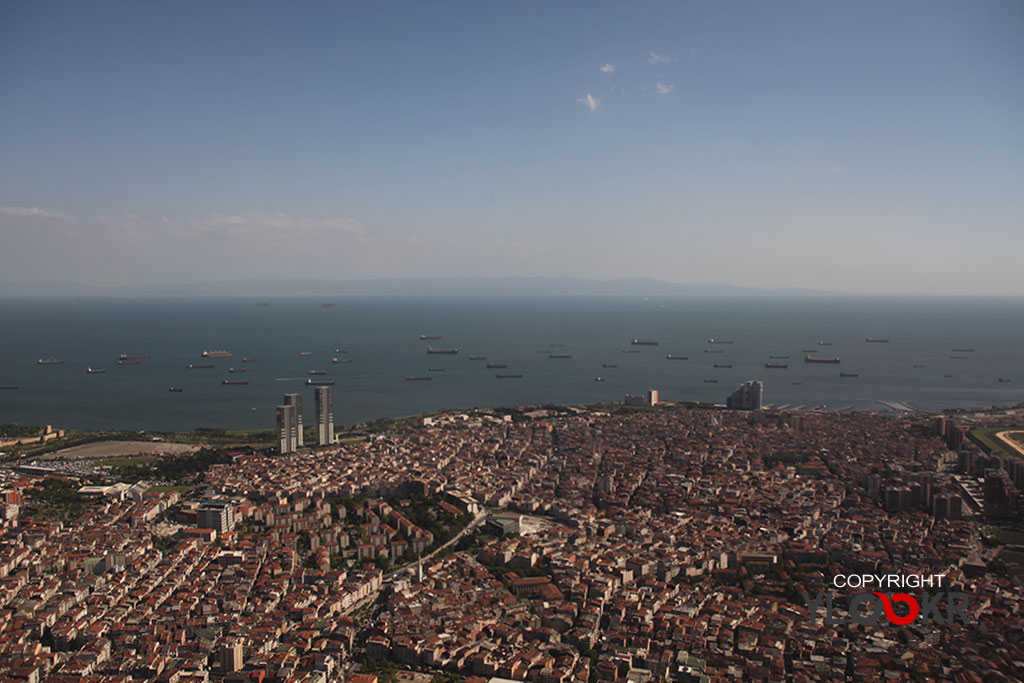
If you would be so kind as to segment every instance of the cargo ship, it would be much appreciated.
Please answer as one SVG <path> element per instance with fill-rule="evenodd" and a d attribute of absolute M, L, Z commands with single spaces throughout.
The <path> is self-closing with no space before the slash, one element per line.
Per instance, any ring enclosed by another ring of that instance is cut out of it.
<path fill-rule="evenodd" d="M 948 358 L 955 360 L 965 360 L 968 358 L 965 356 L 952 355 Z"/>
<path fill-rule="evenodd" d="M 218 358 L 231 357 L 232 353 L 226 350 L 204 350 L 201 355 L 205 358 Z"/>
<path fill-rule="evenodd" d="M 723 352 L 722 350 L 712 349 L 706 349 L 705 348 L 704 353 L 711 354 L 722 354 Z"/>
<path fill-rule="evenodd" d="M 171 386 L 170 388 L 169 386 L 169 392 L 178 393 L 183 392 L 183 388 L 179 387 L 175 387 Z"/>
<path fill-rule="evenodd" d="M 229 368 L 229 373 L 245 373 L 247 372 L 247 368 L 235 368 L 231 367 L 233 368 Z"/>
<path fill-rule="evenodd" d="M 323 375 L 327 374 L 325 370 L 313 369 L 314 370 L 310 370 L 306 373 L 309 375 Z"/>
<path fill-rule="evenodd" d="M 442 372 L 446 371 L 446 368 L 440 367 L 432 367 L 427 369 L 429 370 L 427 371 L 434 372 Z"/>
<path fill-rule="evenodd" d="M 94 369 L 88 366 L 87 370 L 87 374 L 105 374 L 107 370 L 103 369 Z"/>
<path fill-rule="evenodd" d="M 2 385 L 4 386 L 0 386 L 0 390 L 15 390 L 19 389 L 17 385 Z"/>
<path fill-rule="evenodd" d="M 240 381 L 232 380 L 223 380 L 221 385 L 247 385 L 250 383 L 246 380 Z"/>
<path fill-rule="evenodd" d="M 688 360 L 688 356 L 681 356 L 677 355 L 669 354 L 666 357 L 666 359 L 671 360 Z"/>
<path fill-rule="evenodd" d="M 440 349 L 436 349 L 432 347 L 428 347 L 426 351 L 427 354 L 435 354 L 450 355 L 454 355 L 459 353 L 459 348 Z"/>
<path fill-rule="evenodd" d="M 631 349 L 622 349 L 622 353 L 626 353 L 637 354 L 641 352 L 639 350 Z"/>
<path fill-rule="evenodd" d="M 519 373 L 498 373 L 494 376 L 499 379 L 514 378 L 521 378 L 524 376 Z"/>
<path fill-rule="evenodd" d="M 713 338 L 709 338 L 707 343 L 712 344 L 731 344 L 734 342 L 731 340 Z"/>
<path fill-rule="evenodd" d="M 789 355 L 770 355 L 769 358 L 772 359 L 789 359 Z"/>
<path fill-rule="evenodd" d="M 549 359 L 569 359 L 573 358 L 571 354 L 550 353 L 549 355 Z"/>
<path fill-rule="evenodd" d="M 593 381 L 598 382 L 604 382 L 605 380 L 604 378 L 600 376 L 596 376 Z"/>
<path fill-rule="evenodd" d="M 333 357 L 335 358 L 332 358 L 331 362 L 335 364 L 344 364 L 353 363 L 352 359 L 338 359 L 337 357 Z"/>
<path fill-rule="evenodd" d="M 244 357 L 242 359 L 243 364 L 244 363 L 250 363 L 255 362 L 258 360 L 256 358 Z"/>
<path fill-rule="evenodd" d="M 509 367 L 504 363 L 492 363 L 486 363 L 486 368 L 491 369 L 503 369 Z"/>
<path fill-rule="evenodd" d="M 300 350 L 299 355 L 303 357 L 308 357 L 313 355 L 314 354 L 310 351 L 301 351 Z"/>
<path fill-rule="evenodd" d="M 618 367 L 617 364 L 610 364 L 606 363 L 601 365 L 604 368 L 616 368 Z"/>
<path fill-rule="evenodd" d="M 817 349 L 809 349 L 806 348 L 802 349 L 802 352 L 807 353 L 816 353 L 817 351 Z"/>
<path fill-rule="evenodd" d="M 348 351 L 341 348 L 336 348 L 335 347 L 334 352 L 340 354 L 346 354 L 349 352 Z"/>
<path fill-rule="evenodd" d="M 706 383 L 717 383 L 718 381 L 717 379 L 709 378 L 705 378 L 703 381 Z"/>
<path fill-rule="evenodd" d="M 443 338 L 439 335 L 431 335 L 421 334 L 419 337 L 420 340 L 439 340 Z"/>
<path fill-rule="evenodd" d="M 190 364 L 186 366 L 186 369 L 211 369 L 215 367 L 214 365 L 210 364 Z"/>
<path fill-rule="evenodd" d="M 660 342 L 656 340 L 647 340 L 635 338 L 631 341 L 631 345 L 636 346 L 659 346 Z"/>
<path fill-rule="evenodd" d="M 324 380 L 314 380 L 308 377 L 305 383 L 308 386 L 332 386 L 336 383 L 334 381 Z"/>
<path fill-rule="evenodd" d="M 151 355 L 147 354 L 134 356 L 130 356 L 126 354 L 122 353 L 119 357 L 120 360 L 147 360 L 151 359 Z"/>
<path fill-rule="evenodd" d="M 838 364 L 842 361 L 839 357 L 829 358 L 816 358 L 808 355 L 804 359 L 805 363 L 815 363 L 834 364 Z"/>
<path fill-rule="evenodd" d="M 53 359 L 45 359 L 41 358 L 37 360 L 37 365 L 54 365 L 63 364 L 64 362 L 63 360 Z"/>
<path fill-rule="evenodd" d="M 1009 383 L 1011 380 L 1008 378 L 999 378 L 998 381 L 1000 383 Z"/>
<path fill-rule="evenodd" d="M 819 346 L 832 346 L 832 342 L 828 341 L 819 340 L 818 343 Z"/>
<path fill-rule="evenodd" d="M 723 364 L 718 363 L 714 364 L 715 369 L 716 368 L 731 368 L 734 366 L 731 364 Z"/>
<path fill-rule="evenodd" d="M 408 376 L 404 378 L 407 381 L 431 381 L 433 378 L 429 376 Z"/>
<path fill-rule="evenodd" d="M 473 361 L 483 361 L 487 359 L 487 357 L 485 356 L 478 355 L 474 356 L 469 356 L 468 360 Z"/>
<path fill-rule="evenodd" d="M 840 372 L 839 375 L 842 378 L 855 378 L 859 376 L 859 374 L 857 373 L 848 373 Z"/>
<path fill-rule="evenodd" d="M 764 367 L 768 369 L 787 369 L 789 364 L 772 363 L 764 363 Z"/>
<path fill-rule="evenodd" d="M 116 363 L 118 365 L 136 365 L 140 364 L 140 361 L 136 360 L 117 360 Z"/>
<path fill-rule="evenodd" d="M 951 352 L 958 353 L 973 353 L 975 350 L 972 348 L 953 348 L 952 347 Z"/>
<path fill-rule="evenodd" d="M 913 367 L 916 368 L 923 368 L 926 367 L 922 364 L 914 364 Z"/>
<path fill-rule="evenodd" d="M 877 338 L 867 337 L 865 340 L 866 343 L 890 343 L 890 339 L 881 338 Z"/>

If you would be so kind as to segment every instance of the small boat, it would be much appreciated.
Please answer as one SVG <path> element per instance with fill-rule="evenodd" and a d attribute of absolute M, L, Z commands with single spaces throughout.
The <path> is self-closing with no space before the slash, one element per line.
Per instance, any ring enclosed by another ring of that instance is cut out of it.
<path fill-rule="evenodd" d="M 845 378 L 854 378 L 859 377 L 859 373 L 852 373 L 840 372 L 838 377 Z"/>
<path fill-rule="evenodd" d="M 487 356 L 476 355 L 474 356 L 469 356 L 468 360 L 473 361 L 481 361 L 486 360 Z M 540 352 L 542 351 L 537 351 Z"/>
<path fill-rule="evenodd" d="M 150 354 L 132 356 L 122 353 L 119 357 L 120 360 L 148 360 L 151 358 Z"/>
<path fill-rule="evenodd" d="M 178 393 L 183 392 L 183 388 L 179 387 L 175 387 L 171 386 L 170 388 L 169 386 L 169 392 L 176 393 Z"/>
<path fill-rule="evenodd" d="M 521 378 L 524 376 L 519 373 L 498 373 L 494 376 L 499 379 L 514 378 Z"/>
<path fill-rule="evenodd" d="M 64 362 L 63 360 L 53 359 L 43 359 L 41 358 L 37 360 L 37 365 L 52 365 L 63 364 Z"/>
<path fill-rule="evenodd" d="M 245 373 L 247 372 L 247 368 L 229 368 L 229 373 Z"/>
<path fill-rule="evenodd" d="M 715 369 L 716 368 L 731 368 L 734 366 L 731 364 L 723 364 L 718 363 L 714 364 Z"/>
<path fill-rule="evenodd" d="M 791 385 L 795 386 L 800 385 L 802 385 L 802 382 L 797 381 L 795 382 L 791 382 Z"/>
<path fill-rule="evenodd" d="M 764 366 L 767 369 L 787 369 L 789 364 L 772 363 L 765 363 Z"/>
<path fill-rule="evenodd" d="M 507 368 L 507 364 L 503 363 L 496 363 L 492 362 L 486 364 L 486 368 L 491 369 L 500 369 Z"/>
<path fill-rule="evenodd" d="M 595 376 L 593 381 L 598 382 L 603 382 L 605 381 L 603 377 L 599 376 Z"/>
<path fill-rule="evenodd" d="M 1000 383 L 1009 383 L 1011 380 L 1008 378 L 999 378 L 998 381 Z"/>
<path fill-rule="evenodd" d="M 210 364 L 190 364 L 186 366 L 186 369 L 211 369 L 215 367 L 214 365 Z"/>
<path fill-rule="evenodd" d="M 221 385 L 247 385 L 250 383 L 246 380 L 240 381 L 232 380 L 223 380 Z"/>
<path fill-rule="evenodd" d="M 666 359 L 671 360 L 688 360 L 688 356 L 683 356 L 671 354 L 666 355 Z"/>
<path fill-rule="evenodd" d="M 571 359 L 573 355 L 569 354 L 555 353 L 549 353 L 549 359 Z"/>
<path fill-rule="evenodd" d="M 419 337 L 420 340 L 440 340 L 442 337 L 439 335 L 431 335 L 421 334 Z"/>
<path fill-rule="evenodd" d="M 407 381 L 431 381 L 433 378 L 429 376 L 408 376 L 404 378 Z"/>
<path fill-rule="evenodd" d="M 705 378 L 704 381 L 706 383 L 717 383 L 718 381 L 717 379 L 709 378 Z"/>
<path fill-rule="evenodd" d="M 309 375 L 323 375 L 327 374 L 325 370 L 313 369 L 314 370 L 310 370 L 306 373 Z"/>
<path fill-rule="evenodd" d="M 347 354 L 348 352 L 349 351 L 340 348 L 336 348 L 335 347 L 334 352 L 340 354 Z"/>
<path fill-rule="evenodd" d="M 604 368 L 618 368 L 617 364 L 611 364 L 605 363 L 601 365 Z"/>
<path fill-rule="evenodd" d="M 308 357 L 313 355 L 311 351 L 301 351 L 300 350 L 299 355 L 303 357 Z"/>
<path fill-rule="evenodd" d="M 336 383 L 334 381 L 326 380 L 314 380 L 310 378 L 307 378 L 305 384 L 308 386 L 332 386 Z"/>
<path fill-rule="evenodd" d="M 105 374 L 107 370 L 103 369 L 94 369 L 88 366 L 87 370 L 87 374 Z"/>

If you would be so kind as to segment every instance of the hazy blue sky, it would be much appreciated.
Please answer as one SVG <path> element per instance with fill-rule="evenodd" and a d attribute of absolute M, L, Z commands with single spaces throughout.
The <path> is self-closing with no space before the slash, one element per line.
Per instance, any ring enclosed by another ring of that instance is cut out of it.
<path fill-rule="evenodd" d="M 0 3 L 0 283 L 54 280 L 107 284 L 304 276 L 347 278 L 410 275 L 568 275 L 601 279 L 644 275 L 676 282 L 719 282 L 766 287 L 813 287 L 858 292 L 956 292 L 1024 295 L 1024 2 L 825 2 L 217 2 L 7 2 Z"/>

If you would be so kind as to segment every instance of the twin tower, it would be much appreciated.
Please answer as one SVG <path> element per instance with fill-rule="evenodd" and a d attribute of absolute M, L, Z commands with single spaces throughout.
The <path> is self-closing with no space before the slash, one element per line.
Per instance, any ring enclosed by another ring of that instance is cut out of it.
<path fill-rule="evenodd" d="M 304 445 L 302 411 L 302 395 L 297 393 L 284 394 L 284 402 L 276 409 L 279 451 L 283 454 L 293 452 Z M 333 393 L 333 386 L 316 386 L 315 391 L 315 410 L 317 422 L 317 446 L 324 446 L 334 444 Z"/>

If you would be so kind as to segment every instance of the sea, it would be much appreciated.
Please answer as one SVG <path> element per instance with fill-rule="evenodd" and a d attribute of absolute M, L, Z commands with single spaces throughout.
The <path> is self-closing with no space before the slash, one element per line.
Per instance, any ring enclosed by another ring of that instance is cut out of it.
<path fill-rule="evenodd" d="M 622 402 L 625 394 L 657 389 L 662 400 L 720 403 L 744 380 L 761 380 L 766 404 L 825 409 L 889 410 L 881 401 L 923 410 L 1011 405 L 1024 401 L 1024 299 L 865 298 L 809 296 L 741 298 L 522 298 L 363 297 L 332 300 L 303 298 L 83 299 L 0 299 L 0 396 L 0 423 L 50 424 L 57 428 L 186 431 L 197 428 L 272 429 L 283 393 L 302 393 L 307 424 L 311 423 L 314 389 L 305 380 L 334 381 L 335 422 L 342 425 L 432 411 L 526 405 Z M 807 354 L 842 359 L 839 365 L 804 363 Z M 203 350 L 228 350 L 232 356 L 206 360 Z M 120 355 L 151 357 L 136 364 L 117 364 Z M 429 355 L 429 347 L 459 350 L 455 355 Z M 212 369 L 187 369 L 188 364 L 213 364 Z M 632 340 L 657 341 L 658 345 L 633 345 Z M 63 360 L 61 364 L 37 364 L 38 359 Z M 766 363 L 787 364 L 785 369 L 764 368 Z M 223 385 L 224 380 L 249 382 L 244 385 Z M 430 377 L 430 381 L 408 381 L 406 377 Z"/>

